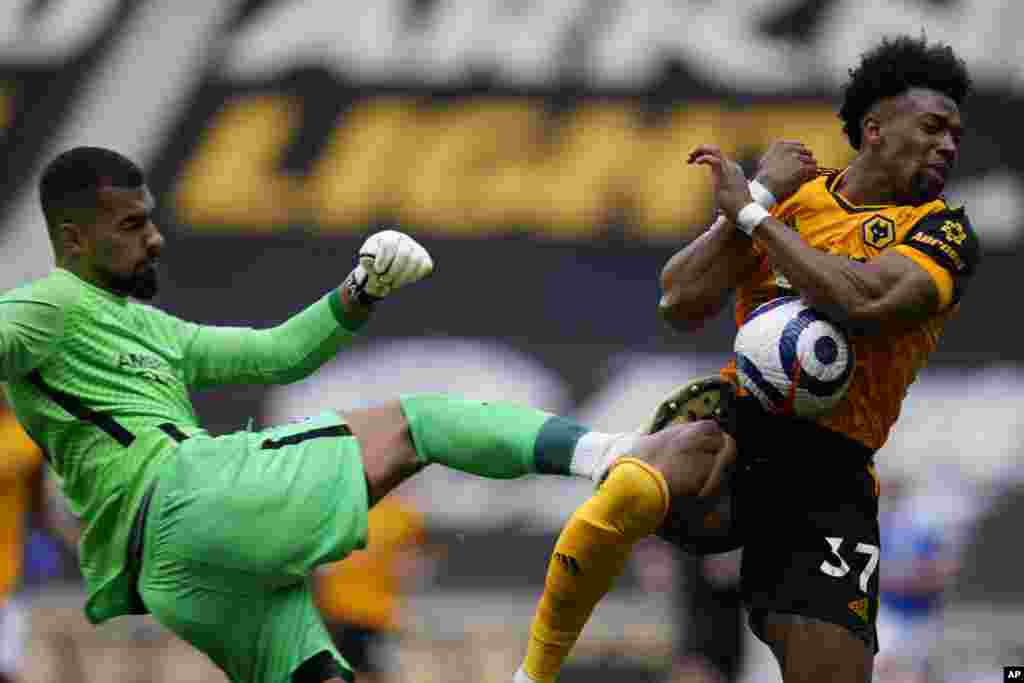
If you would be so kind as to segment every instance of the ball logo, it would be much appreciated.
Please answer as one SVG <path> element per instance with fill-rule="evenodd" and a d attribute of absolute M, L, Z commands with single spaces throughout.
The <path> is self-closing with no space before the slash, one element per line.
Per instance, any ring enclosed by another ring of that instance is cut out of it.
<path fill-rule="evenodd" d="M 735 348 L 738 375 L 741 385 L 753 394 L 769 412 L 810 418 L 824 415 L 842 399 L 850 383 L 855 365 L 853 350 L 843 330 L 797 297 L 791 296 L 772 300 L 755 309 L 737 333 Z"/>

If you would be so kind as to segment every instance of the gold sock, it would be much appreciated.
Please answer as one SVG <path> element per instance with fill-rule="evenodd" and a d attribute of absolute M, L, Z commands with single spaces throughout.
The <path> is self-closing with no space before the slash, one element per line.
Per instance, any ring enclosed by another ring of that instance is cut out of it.
<path fill-rule="evenodd" d="M 663 475 L 650 465 L 634 458 L 621 458 L 615 464 L 606 479 L 594 495 L 575 511 L 561 533 L 550 561 L 543 594 L 533 620 L 523 671 L 538 683 L 552 683 L 599 600 L 608 592 L 623 569 L 632 547 L 637 541 L 657 530 L 666 516 L 669 505 L 669 490 Z"/>

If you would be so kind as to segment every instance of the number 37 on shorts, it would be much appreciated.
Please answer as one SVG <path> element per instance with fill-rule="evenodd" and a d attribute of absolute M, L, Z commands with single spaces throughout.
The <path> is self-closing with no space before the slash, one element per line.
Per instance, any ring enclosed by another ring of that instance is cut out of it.
<path fill-rule="evenodd" d="M 829 556 L 823 561 L 819 567 L 824 574 L 837 578 L 842 578 L 859 568 L 858 583 L 860 590 L 865 593 L 869 593 L 869 585 L 878 565 L 880 551 L 878 546 L 866 543 L 848 541 L 841 537 L 824 537 L 829 549 Z"/>

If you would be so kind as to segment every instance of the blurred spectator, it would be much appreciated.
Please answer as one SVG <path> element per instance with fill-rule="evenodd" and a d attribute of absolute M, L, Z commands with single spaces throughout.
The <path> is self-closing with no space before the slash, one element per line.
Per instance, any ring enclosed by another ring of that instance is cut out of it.
<path fill-rule="evenodd" d="M 422 549 L 425 538 L 424 520 L 422 514 L 398 492 L 392 492 L 377 503 L 369 512 L 369 540 L 366 549 L 353 553 L 342 561 L 322 567 L 316 577 L 316 592 L 318 606 L 338 649 L 358 673 L 359 683 L 382 683 L 390 679 L 391 668 L 383 655 L 386 640 L 400 631 L 402 623 L 402 594 L 410 578 L 421 577 L 426 569 Z"/>
<path fill-rule="evenodd" d="M 734 683 L 739 680 L 744 653 L 745 634 L 743 626 L 745 617 L 739 585 L 742 550 L 702 557 L 683 555 L 684 579 L 677 609 L 681 610 L 686 629 L 682 634 L 679 658 L 676 663 L 673 683 L 700 680 L 721 683 Z M 703 674 L 702 678 L 686 678 L 679 675 L 691 670 Z"/>
<path fill-rule="evenodd" d="M 30 514 L 40 529 L 53 529 L 51 509 L 45 496 L 43 458 L 37 446 L 21 428 L 5 401 L 0 398 L 0 683 L 13 683 L 20 680 L 28 628 L 26 609 L 15 593 L 21 583 L 23 568 L 43 574 L 53 563 L 50 542 L 38 535 L 31 539 L 28 533 Z"/>
<path fill-rule="evenodd" d="M 881 551 L 885 569 L 880 575 L 880 606 L 878 618 L 880 652 L 875 664 L 876 680 L 882 683 L 926 683 L 939 679 L 937 658 L 943 637 L 943 612 L 947 588 L 951 587 L 958 573 L 965 526 L 969 521 L 969 502 L 964 486 L 950 481 L 941 486 L 933 484 L 927 488 L 908 479 L 893 477 L 882 480 L 880 503 Z"/>
<path fill-rule="evenodd" d="M 684 552 L 659 540 L 649 539 L 636 547 L 633 556 L 634 567 L 642 588 L 650 592 L 672 593 L 677 615 L 677 644 L 668 683 L 734 683 L 740 679 L 745 637 L 743 622 L 745 618 L 739 587 L 741 551 L 699 557 Z"/>

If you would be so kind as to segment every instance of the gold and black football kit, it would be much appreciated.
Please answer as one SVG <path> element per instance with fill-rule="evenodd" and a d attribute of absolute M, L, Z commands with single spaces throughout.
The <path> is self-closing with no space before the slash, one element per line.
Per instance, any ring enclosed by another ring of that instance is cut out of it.
<path fill-rule="evenodd" d="M 896 419 L 907 388 L 934 349 L 943 326 L 956 309 L 978 259 L 978 242 L 962 209 L 952 210 L 940 199 L 918 206 L 856 206 L 837 192 L 843 172 L 828 172 L 809 182 L 772 212 L 814 248 L 866 263 L 891 248 L 931 274 L 939 293 L 939 311 L 913 329 L 895 334 L 852 338 L 857 364 L 849 391 L 834 412 L 814 422 L 766 413 L 752 395 L 732 397 L 727 383 L 706 379 L 682 387 L 678 403 L 671 398 L 659 408 L 651 429 L 660 429 L 671 414 L 686 415 L 686 399 L 711 398 L 708 388 L 729 397 L 727 411 L 716 417 L 736 438 L 740 455 L 729 484 L 732 493 L 725 517 L 732 521 L 723 537 L 699 542 L 672 515 L 667 483 L 659 470 L 629 457 L 616 463 L 596 493 L 574 513 L 562 531 L 549 564 L 544 591 L 533 620 L 527 653 L 516 679 L 552 683 L 598 601 L 610 588 L 638 539 L 653 533 L 695 551 L 717 552 L 726 546 L 744 545 L 742 584 L 754 632 L 763 635 L 764 616 L 774 613 L 795 614 L 841 625 L 876 649 L 879 544 L 877 484 L 872 461 Z M 779 296 L 799 295 L 758 246 L 754 245 L 761 257 L 758 269 L 737 289 L 736 320 L 741 325 L 757 306 Z M 735 365 L 728 365 L 720 374 L 735 385 Z M 697 385 L 697 397 L 684 393 Z"/>
<path fill-rule="evenodd" d="M 854 205 L 839 192 L 844 171 L 825 171 L 771 212 L 814 248 L 865 263 L 893 249 L 928 272 L 936 284 L 940 304 L 938 312 L 913 328 L 892 334 L 850 336 L 857 362 L 847 395 L 832 412 L 812 422 L 766 414 L 751 396 L 737 400 L 741 467 L 734 483 L 736 511 L 744 544 L 743 589 L 751 610 L 751 624 L 758 633 L 763 615 L 772 612 L 799 614 L 846 626 L 872 646 L 876 646 L 874 623 L 877 610 L 879 545 L 877 485 L 873 464 L 875 452 L 884 444 L 910 384 L 935 348 L 946 322 L 954 315 L 979 258 L 978 240 L 963 209 L 951 209 L 942 198 L 919 205 Z M 778 296 L 799 295 L 754 240 L 762 259 L 755 273 L 737 287 L 735 319 L 740 326 L 757 306 Z M 735 366 L 723 367 L 722 376 L 735 381 Z"/>

